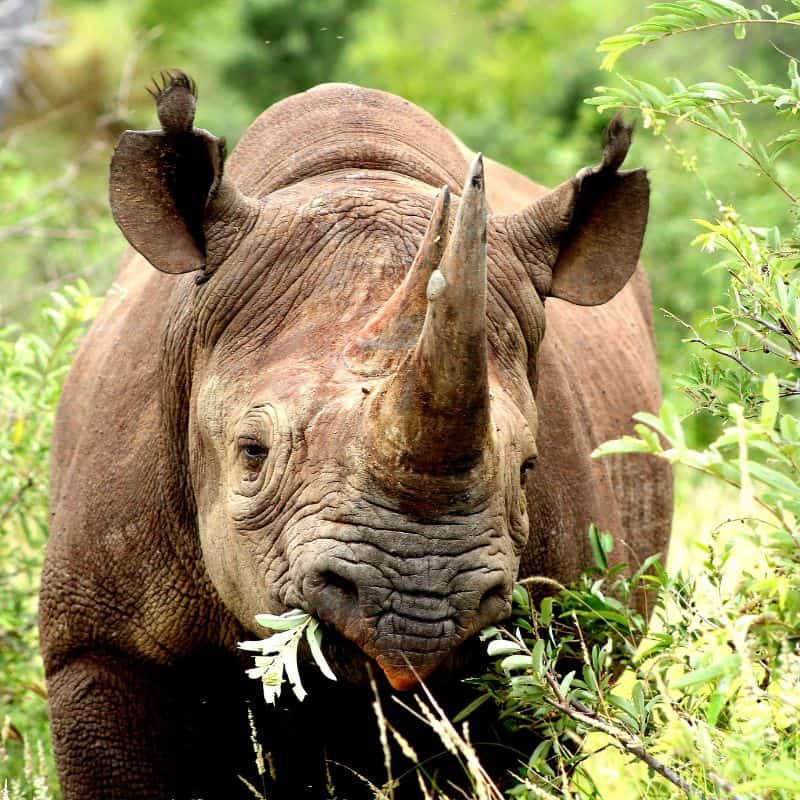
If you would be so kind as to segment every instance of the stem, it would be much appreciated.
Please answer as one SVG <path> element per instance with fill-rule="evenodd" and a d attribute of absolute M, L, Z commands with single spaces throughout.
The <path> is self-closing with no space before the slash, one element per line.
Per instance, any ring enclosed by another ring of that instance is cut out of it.
<path fill-rule="evenodd" d="M 690 796 L 702 796 L 697 788 L 687 782 L 671 768 L 661 762 L 630 736 L 625 731 L 602 720 L 591 709 L 580 710 L 570 701 L 556 699 L 545 697 L 545 701 L 554 708 L 575 721 L 581 723 L 587 727 L 605 734 L 614 740 L 626 752 L 644 762 L 649 767 Z"/>
<path fill-rule="evenodd" d="M 653 770 L 678 787 L 688 795 L 699 795 L 699 791 L 681 777 L 672 769 L 658 760 L 624 730 L 600 719 L 597 713 L 580 702 L 566 698 L 563 694 L 556 678 L 550 670 L 545 670 L 545 678 L 555 698 L 545 697 L 545 702 L 572 719 L 609 736 L 625 751 L 647 764 Z M 583 638 L 581 633 L 581 642 L 586 654 Z"/>
<path fill-rule="evenodd" d="M 638 34 L 648 37 L 653 37 L 648 40 L 627 48 L 622 52 L 635 47 L 644 47 L 655 42 L 674 36 L 716 28 L 740 25 L 757 25 L 761 24 L 782 25 L 793 27 L 800 27 L 800 22 L 791 20 L 771 19 L 738 18 L 730 20 L 719 20 L 699 25 L 671 30 L 654 36 L 653 32 L 641 30 L 640 24 L 635 25 L 627 29 L 626 33 Z M 609 48 L 603 47 L 605 42 L 601 42 L 598 52 L 614 52 Z"/>
<path fill-rule="evenodd" d="M 685 340 L 690 343 L 699 343 L 704 347 L 720 355 L 731 359 L 747 372 L 752 375 L 758 375 L 757 371 L 752 368 L 747 364 L 736 354 L 718 347 L 712 345 L 700 336 L 696 329 L 691 324 L 686 322 L 664 308 L 665 313 L 670 317 L 689 330 L 693 338 Z"/>
<path fill-rule="evenodd" d="M 753 318 L 756 322 L 768 330 L 778 335 L 785 336 L 789 334 L 790 332 L 781 327 L 776 326 L 769 321 L 758 315 L 754 315 Z"/>
<path fill-rule="evenodd" d="M 670 36 L 720 27 L 743 24 L 747 25 L 752 24 L 771 24 L 786 25 L 796 27 L 800 27 L 800 22 L 788 20 L 784 21 L 779 19 L 765 19 L 739 18 L 732 20 L 725 20 L 717 21 L 696 26 L 667 32 L 662 35 L 659 40 Z"/>
<path fill-rule="evenodd" d="M 692 343 L 698 343 L 710 350 L 722 356 L 729 358 L 734 361 L 747 372 L 752 375 L 756 375 L 758 373 L 743 361 L 740 357 L 735 354 L 712 345 L 700 337 L 696 337 L 685 341 Z"/>
<path fill-rule="evenodd" d="M 650 106 L 648 110 L 677 121 L 686 121 L 698 127 L 714 134 L 733 145 L 754 162 L 764 176 L 778 188 L 793 204 L 797 204 L 800 200 L 793 194 L 768 171 L 757 156 L 730 136 L 718 129 L 696 120 L 690 115 L 674 113 Z M 641 111 L 643 107 L 626 104 L 621 104 L 604 107 L 624 110 Z M 709 104 L 713 107 L 718 104 Z"/>

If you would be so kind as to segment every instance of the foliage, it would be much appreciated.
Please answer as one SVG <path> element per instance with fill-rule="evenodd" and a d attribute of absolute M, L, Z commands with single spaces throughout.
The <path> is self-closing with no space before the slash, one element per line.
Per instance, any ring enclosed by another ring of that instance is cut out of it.
<path fill-rule="evenodd" d="M 0 246 L 3 252 L 3 295 L 0 301 L 0 325 L 4 320 L 29 318 L 31 307 L 37 308 L 47 301 L 50 291 L 80 277 L 95 284 L 100 263 L 104 267 L 108 252 L 106 242 L 113 223 L 101 215 L 102 203 L 97 197 L 76 199 L 72 196 L 89 159 L 96 158 L 96 152 L 88 152 L 79 159 L 55 166 L 45 179 L 35 170 L 39 156 L 26 155 L 17 147 L 5 146 L 0 142 Z"/>
<path fill-rule="evenodd" d="M 237 51 L 228 63 L 225 72 L 231 83 L 255 104 L 266 106 L 284 97 L 330 80 L 336 66 L 344 51 L 344 40 L 348 36 L 353 18 L 367 0 L 332 0 L 322 3 L 311 0 L 257 0 L 239 5 L 243 29 L 247 36 L 246 45 Z"/>
<path fill-rule="evenodd" d="M 796 312 L 793 298 L 786 294 L 796 251 L 797 230 L 796 161 L 791 157 L 800 138 L 796 121 L 800 105 L 800 83 L 797 60 L 776 44 L 782 30 L 800 26 L 798 11 L 783 15 L 768 5 L 753 10 L 733 2 L 702 1 L 653 5 L 657 16 L 601 43 L 600 50 L 606 54 L 603 64 L 610 69 L 624 52 L 673 36 L 701 31 L 707 36 L 717 28 L 732 30 L 738 43 L 745 39 L 748 29 L 766 26 L 779 31 L 770 41 L 773 49 L 753 43 L 752 50 L 761 60 L 781 58 L 785 82 L 763 81 L 739 66 L 729 66 L 730 83 L 706 80 L 688 83 L 673 77 L 665 86 L 619 75 L 621 86 L 598 86 L 598 95 L 589 101 L 601 110 L 630 109 L 640 111 L 647 127 L 681 160 L 684 169 L 701 177 L 704 193 L 714 203 L 715 220 L 695 220 L 707 230 L 693 241 L 709 253 L 721 248 L 729 257 L 715 265 L 716 274 L 733 274 L 738 285 L 731 293 L 731 304 L 717 307 L 703 327 L 726 343 L 716 348 L 719 355 L 736 361 L 744 353 L 797 351 Z M 740 174 L 763 177 L 787 201 L 782 204 L 765 192 L 770 205 L 759 209 L 757 218 L 768 218 L 767 226 L 747 225 L 743 211 L 734 207 L 735 192 L 729 179 L 705 180 L 708 165 L 698 161 L 697 154 L 679 146 L 675 138 L 690 126 L 718 140 L 728 151 L 726 159 L 739 158 Z M 755 365 L 723 368 L 715 361 L 694 364 L 692 374 L 681 386 L 695 386 L 703 401 L 694 408 L 717 413 L 735 396 L 741 380 L 787 366 L 772 359 L 756 359 Z M 696 342 L 709 345 L 694 324 L 684 323 Z M 771 317 L 779 307 L 783 309 L 781 320 Z M 726 198 L 719 197 L 719 186 L 725 186 Z M 797 358 L 789 360 L 789 372 L 797 362 Z M 782 382 L 793 379 L 783 373 Z M 795 1 L 788 8 L 800 8 Z M 755 68 L 759 60 L 749 59 Z"/>
<path fill-rule="evenodd" d="M 39 572 L 48 529 L 47 496 L 49 448 L 55 404 L 78 337 L 97 307 L 97 301 L 82 282 L 51 294 L 50 305 L 43 311 L 38 333 L 22 332 L 16 325 L 0 329 L 0 521 L 0 673 L 4 678 L 0 697 L 0 721 L 10 714 L 2 741 L 10 744 L 0 752 L 0 763 L 9 760 L 9 775 L 22 774 L 22 754 L 15 755 L 14 741 L 25 741 L 30 746 L 46 737 L 43 679 L 37 656 L 36 599 Z"/>
<path fill-rule="evenodd" d="M 260 614 L 256 616 L 256 623 L 275 632 L 264 640 L 241 642 L 238 648 L 255 653 L 255 667 L 248 670 L 248 677 L 261 680 L 265 702 L 274 705 L 281 692 L 284 676 L 289 682 L 296 698 L 301 702 L 307 695 L 300 678 L 297 661 L 298 647 L 302 639 L 306 640 L 311 656 L 325 677 L 335 682 L 336 677 L 330 668 L 322 652 L 322 630 L 318 621 L 300 609 L 292 609 L 281 615 Z"/>
<path fill-rule="evenodd" d="M 747 26 L 764 23 L 800 27 L 800 13 L 794 12 L 782 15 L 766 4 L 759 9 L 749 8 L 732 0 L 692 0 L 692 2 L 656 3 L 648 7 L 657 14 L 644 22 L 632 25 L 622 34 L 605 39 L 598 48 L 599 52 L 606 54 L 602 64 L 603 69 L 612 69 L 621 55 L 634 48 L 640 47 L 670 36 L 722 26 L 734 26 L 734 34 L 737 39 L 745 39 L 747 32 Z M 792 6 L 800 9 L 800 4 L 790 0 Z"/>
<path fill-rule="evenodd" d="M 603 797 L 592 775 L 593 757 L 576 746 L 586 734 L 599 734 L 602 742 L 643 763 L 651 772 L 632 773 L 636 797 L 673 798 L 677 787 L 689 796 L 771 798 L 792 798 L 800 780 L 797 762 L 800 715 L 800 580 L 797 540 L 776 529 L 766 533 L 739 526 L 725 534 L 717 532 L 708 545 L 697 545 L 704 558 L 700 577 L 671 577 L 652 560 L 627 579 L 620 564 L 610 569 L 603 559 L 579 583 L 533 605 L 526 592 L 516 591 L 514 624 L 486 631 L 489 654 L 498 657 L 493 671 L 478 682 L 483 692 L 468 710 L 491 697 L 509 728 L 535 730 L 542 740 L 523 767 L 515 796 L 527 798 L 567 789 L 582 797 Z M 652 631 L 637 649 L 647 624 L 642 615 L 630 608 L 638 588 L 657 590 Z M 739 558 L 745 548 L 751 566 L 743 572 Z M 628 669 L 620 681 L 621 667 Z"/>

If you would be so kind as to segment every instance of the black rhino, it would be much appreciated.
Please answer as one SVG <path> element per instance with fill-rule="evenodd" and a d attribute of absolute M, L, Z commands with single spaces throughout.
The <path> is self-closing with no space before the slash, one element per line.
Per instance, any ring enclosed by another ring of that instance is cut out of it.
<path fill-rule="evenodd" d="M 637 262 L 647 219 L 649 186 L 644 170 L 620 171 L 631 133 L 619 119 L 611 124 L 601 162 L 549 191 L 490 159 L 475 155 L 423 110 L 396 96 L 351 85 L 326 84 L 273 105 L 256 120 L 226 162 L 224 142 L 193 126 L 196 96 L 192 80 L 176 72 L 154 91 L 162 130 L 123 133 L 111 163 L 110 198 L 115 219 L 133 246 L 71 369 L 58 410 L 52 461 L 52 527 L 41 592 L 41 630 L 56 754 L 65 800 L 250 797 L 235 775 L 250 754 L 237 641 L 259 635 L 253 615 L 299 607 L 322 619 L 339 684 L 321 686 L 304 705 L 264 714 L 260 724 L 276 773 L 269 798 L 327 797 L 317 753 L 368 772 L 379 759 L 365 668 L 373 663 L 383 690 L 409 690 L 423 677 L 446 688 L 479 629 L 506 617 L 514 578 L 537 574 L 568 582 L 589 562 L 586 528 L 592 520 L 627 542 L 626 560 L 641 559 L 666 547 L 671 517 L 671 477 L 662 462 L 637 456 L 591 461 L 593 447 L 628 430 L 632 413 L 660 405 L 648 286 Z"/>

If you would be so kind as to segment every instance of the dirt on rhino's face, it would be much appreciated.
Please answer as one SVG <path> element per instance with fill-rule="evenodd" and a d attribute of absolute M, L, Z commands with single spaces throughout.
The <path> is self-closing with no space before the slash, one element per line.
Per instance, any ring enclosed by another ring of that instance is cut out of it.
<path fill-rule="evenodd" d="M 216 331 L 192 391 L 189 453 L 205 564 L 226 605 L 251 629 L 255 613 L 300 607 L 319 617 L 376 660 L 395 688 L 406 688 L 431 672 L 467 637 L 509 614 L 511 588 L 529 531 L 523 482 L 535 458 L 536 413 L 527 370 L 528 346 L 519 323 L 466 334 L 466 353 L 447 365 L 454 391 L 435 394 L 421 362 L 400 368 L 409 358 L 404 341 L 393 351 L 387 321 L 380 315 L 419 247 L 420 228 L 434 214 L 425 242 L 447 235 L 451 216 L 441 197 L 387 191 L 360 183 L 355 189 L 274 200 L 259 210 L 249 234 L 218 269 L 197 327 Z M 543 305 L 534 291 L 520 305 L 530 344 L 543 326 Z M 417 340 L 428 302 L 422 285 L 417 309 L 403 323 Z"/>

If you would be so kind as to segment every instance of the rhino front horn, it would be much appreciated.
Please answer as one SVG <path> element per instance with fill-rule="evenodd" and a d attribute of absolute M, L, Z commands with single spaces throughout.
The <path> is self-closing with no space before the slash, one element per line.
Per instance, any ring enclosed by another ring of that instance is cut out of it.
<path fill-rule="evenodd" d="M 463 472 L 477 463 L 487 443 L 489 427 L 489 401 L 486 318 L 487 278 L 486 245 L 487 212 L 483 160 L 479 153 L 469 169 L 452 233 L 438 268 L 433 271 L 427 284 L 427 307 L 420 337 L 380 395 L 375 398 L 378 413 L 373 416 L 374 443 L 390 459 L 391 465 L 418 473 L 441 475 Z"/>

